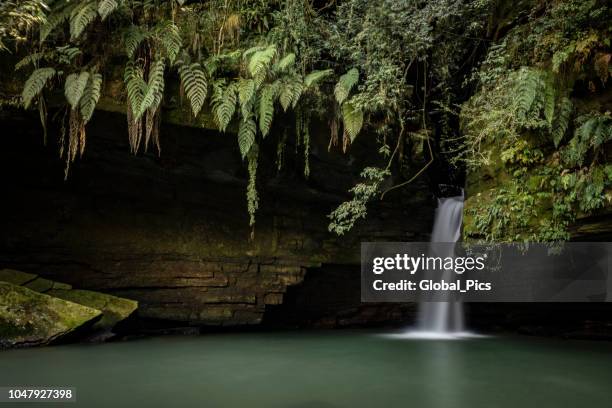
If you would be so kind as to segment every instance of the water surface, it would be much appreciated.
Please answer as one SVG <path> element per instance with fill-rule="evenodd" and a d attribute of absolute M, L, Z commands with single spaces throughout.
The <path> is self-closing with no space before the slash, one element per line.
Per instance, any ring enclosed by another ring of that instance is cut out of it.
<path fill-rule="evenodd" d="M 72 386 L 77 388 L 77 404 L 64 404 L 69 407 L 268 407 L 310 408 L 359 407 L 475 408 L 506 407 L 603 407 L 612 404 L 612 344 L 605 343 L 499 337 L 453 341 L 400 340 L 381 336 L 369 331 L 336 331 L 332 332 L 293 332 L 238 334 L 213 334 L 198 336 L 171 336 L 93 345 L 70 345 L 0 352 L 0 385 Z M 52 403 L 43 403 L 43 407 L 58 406 Z M 25 408 L 33 404 L 17 404 Z"/>

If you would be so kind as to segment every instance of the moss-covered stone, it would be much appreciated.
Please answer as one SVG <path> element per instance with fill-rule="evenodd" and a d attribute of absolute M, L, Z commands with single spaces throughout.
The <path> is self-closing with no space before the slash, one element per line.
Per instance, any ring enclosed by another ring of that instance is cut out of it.
<path fill-rule="evenodd" d="M 12 269 L 2 269 L 0 272 L 0 281 L 7 282 L 16 285 L 23 285 L 33 281 L 39 276 L 37 275 L 23 272 Z"/>
<path fill-rule="evenodd" d="M 0 347 L 18 347 L 49 344 L 63 338 L 72 333 L 95 323 L 103 315 L 99 310 L 74 303 L 36 292 L 25 287 L 5 282 L 0 282 Z"/>
<path fill-rule="evenodd" d="M 60 289 L 52 289 L 47 294 L 69 301 L 97 309 L 103 311 L 103 317 L 92 327 L 97 330 L 111 330 L 116 324 L 130 316 L 138 307 L 138 301 L 131 300 L 93 291 L 74 289 L 70 290 Z"/>
<path fill-rule="evenodd" d="M 131 315 L 138 307 L 138 302 L 131 300 L 93 291 L 72 289 L 71 285 L 43 278 L 37 275 L 23 272 L 11 269 L 0 270 L 0 281 L 2 281 L 25 287 L 36 292 L 42 293 L 99 310 L 103 312 L 103 317 L 92 328 L 96 330 L 111 330 L 117 323 Z"/>

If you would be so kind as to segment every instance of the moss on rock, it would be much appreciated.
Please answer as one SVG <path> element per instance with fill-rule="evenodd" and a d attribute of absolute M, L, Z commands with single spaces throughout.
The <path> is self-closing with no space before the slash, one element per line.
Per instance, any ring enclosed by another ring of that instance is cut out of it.
<path fill-rule="evenodd" d="M 0 347 L 18 347 L 49 344 L 67 336 L 82 328 L 93 324 L 103 315 L 99 310 L 36 292 L 25 287 L 5 282 L 0 282 Z"/>
<path fill-rule="evenodd" d="M 94 325 L 93 329 L 106 330 L 111 330 L 116 324 L 130 316 L 138 307 L 138 302 L 133 300 L 118 297 L 94 291 L 74 289 L 70 290 L 60 289 L 52 289 L 47 294 L 69 301 L 97 309 L 103 311 L 103 317 Z"/>

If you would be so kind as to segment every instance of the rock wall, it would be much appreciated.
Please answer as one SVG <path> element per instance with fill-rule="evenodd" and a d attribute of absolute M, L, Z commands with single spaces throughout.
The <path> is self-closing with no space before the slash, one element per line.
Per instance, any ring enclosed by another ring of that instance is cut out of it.
<path fill-rule="evenodd" d="M 339 238 L 327 231 L 327 215 L 346 195 L 364 165 L 370 164 L 375 141 L 364 137 L 346 155 L 327 151 L 328 135 L 324 128 L 313 133 L 310 179 L 305 180 L 301 174 L 302 153 L 290 146 L 285 153 L 284 171 L 277 172 L 275 135 L 269 135 L 258 170 L 261 201 L 253 238 L 248 223 L 245 194 L 246 170 L 240 159 L 234 135 L 186 127 L 162 126 L 162 156 L 150 153 L 134 156 L 129 153 L 124 115 L 98 112 L 89 126 L 85 156 L 74 164 L 67 181 L 63 181 L 63 163 L 57 156 L 55 129 L 51 129 L 48 146 L 43 146 L 37 116 L 5 111 L 0 113 L 0 120 L 7 135 L 0 143 L 5 224 L 0 234 L 0 266 L 31 272 L 82 288 L 106 292 L 139 301 L 141 317 L 167 319 L 193 325 L 238 325 L 260 323 L 267 306 L 281 303 L 288 286 L 302 281 L 307 268 L 317 267 L 324 263 L 355 265 L 359 263 L 359 243 L 363 240 L 427 240 L 433 216 L 433 202 L 422 180 L 388 201 L 373 204 L 368 217 L 350 235 Z"/>

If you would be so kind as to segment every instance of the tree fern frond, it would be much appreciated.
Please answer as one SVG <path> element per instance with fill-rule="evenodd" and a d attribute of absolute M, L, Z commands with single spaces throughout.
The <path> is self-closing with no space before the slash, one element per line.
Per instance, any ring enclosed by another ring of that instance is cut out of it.
<path fill-rule="evenodd" d="M 295 108 L 301 96 L 304 89 L 304 87 L 301 81 L 301 78 L 297 77 L 295 81 L 292 84 L 292 90 L 291 88 L 292 96 L 292 100 L 291 104 L 292 108 Z"/>
<path fill-rule="evenodd" d="M 96 5 L 94 1 L 87 1 L 82 3 L 74 9 L 70 15 L 70 30 L 71 40 L 74 41 L 78 38 L 91 22 L 94 21 L 97 16 L 97 12 Z"/>
<path fill-rule="evenodd" d="M 355 68 L 353 68 L 340 77 L 338 82 L 335 87 L 334 92 L 336 99 L 339 104 L 342 104 L 350 94 L 351 89 L 355 86 L 359 79 L 359 71 Z"/>
<path fill-rule="evenodd" d="M 280 73 L 286 70 L 291 67 L 295 64 L 296 56 L 294 53 L 289 53 L 274 65 L 274 71 L 278 73 Z"/>
<path fill-rule="evenodd" d="M 333 70 L 329 69 L 325 69 L 327 70 L 318 70 L 310 72 L 309 74 L 305 76 L 304 80 L 304 84 L 306 88 L 310 88 L 311 86 L 315 85 L 320 81 L 329 76 L 333 73 Z"/>
<path fill-rule="evenodd" d="M 252 77 L 256 77 L 260 75 L 267 70 L 275 56 L 276 56 L 277 50 L 275 45 L 270 45 L 263 50 L 254 52 L 250 58 L 248 66 L 248 70 Z"/>
<path fill-rule="evenodd" d="M 526 118 L 527 114 L 532 108 L 537 97 L 540 84 L 540 77 L 538 72 L 531 69 L 523 68 L 520 72 L 518 78 L 518 84 L 516 89 L 517 97 L 516 95 L 517 115 L 523 120 Z"/>
<path fill-rule="evenodd" d="M 258 46 L 254 46 L 246 50 L 242 53 L 242 58 L 246 60 L 253 54 L 256 52 L 258 52 L 266 49 L 266 47 L 265 46 L 257 45 Z"/>
<path fill-rule="evenodd" d="M 47 38 L 56 28 L 60 26 L 64 23 L 69 19 L 72 12 L 76 8 L 77 3 L 69 3 L 63 2 L 61 10 L 54 9 L 52 13 L 49 14 L 44 24 L 41 26 L 39 36 L 40 43 L 43 43 Z"/>
<path fill-rule="evenodd" d="M 238 133 L 238 142 L 242 158 L 244 159 L 247 155 L 251 149 L 255 141 L 257 126 L 255 122 L 251 116 L 245 120 L 240 122 Z"/>
<path fill-rule="evenodd" d="M 72 109 L 76 109 L 79 105 L 79 102 L 81 98 L 89 80 L 89 71 L 82 71 L 79 73 L 74 73 L 67 76 L 65 83 L 65 88 L 64 92 L 67 100 Z"/>
<path fill-rule="evenodd" d="M 21 96 L 26 110 L 30 105 L 33 99 L 42 91 L 48 80 L 54 76 L 56 72 L 54 68 L 48 67 L 43 68 L 39 68 L 33 71 L 29 78 L 25 82 L 23 91 Z"/>
<path fill-rule="evenodd" d="M 71 64 L 72 62 L 77 56 L 82 54 L 81 50 L 77 47 L 74 47 L 67 45 L 64 46 L 56 47 L 55 55 L 57 55 L 58 62 L 65 64 Z"/>
<path fill-rule="evenodd" d="M 182 41 L 179 28 L 171 20 L 164 20 L 157 25 L 154 32 L 159 41 L 163 46 L 166 52 L 166 54 L 171 65 L 173 64 L 181 49 L 182 45 Z"/>
<path fill-rule="evenodd" d="M 259 110 L 258 114 L 259 118 L 259 127 L 261 132 L 264 137 L 269 133 L 273 119 L 274 115 L 274 104 L 275 92 L 274 85 L 270 84 L 266 84 L 262 89 L 261 94 L 259 101 Z"/>
<path fill-rule="evenodd" d="M 85 123 L 89 122 L 94 112 L 96 106 L 101 95 L 102 75 L 95 73 L 90 75 L 87 85 L 80 100 L 80 110 L 82 118 Z"/>
<path fill-rule="evenodd" d="M 98 13 L 103 21 L 112 13 L 118 8 L 119 4 L 117 0 L 100 0 L 98 6 Z"/>
<path fill-rule="evenodd" d="M 45 59 L 46 53 L 44 52 L 36 52 L 26 56 L 19 61 L 15 64 L 15 71 L 17 71 L 25 67 L 30 64 L 35 65 L 37 65 L 44 57 Z"/>
<path fill-rule="evenodd" d="M 194 116 L 197 116 L 204 104 L 207 94 L 207 87 L 208 85 L 206 77 L 202 68 L 199 63 L 194 63 L 190 65 L 184 64 L 180 64 L 178 69 L 182 85 L 187 97 L 191 104 L 191 108 Z"/>
<path fill-rule="evenodd" d="M 224 132 L 229 124 L 235 111 L 237 102 L 236 87 L 236 83 L 232 83 L 224 88 L 220 94 L 218 88 L 216 89 L 215 96 L 213 100 L 213 111 L 215 115 L 215 120 L 221 131 Z"/>
<path fill-rule="evenodd" d="M 165 64 L 163 58 L 153 62 L 149 70 L 147 86 L 139 109 L 136 114 L 136 118 L 140 117 L 149 109 L 155 110 L 161 101 L 164 89 L 164 76 Z"/>
<path fill-rule="evenodd" d="M 241 107 L 241 111 L 243 118 L 247 118 L 253 104 L 253 100 L 255 95 L 255 82 L 251 79 L 247 79 L 241 78 L 238 83 L 238 88 L 239 102 Z"/>
<path fill-rule="evenodd" d="M 567 131 L 570 121 L 573 110 L 573 105 L 570 99 L 564 96 L 559 102 L 556 109 L 556 113 L 551 130 L 553 141 L 556 147 L 558 147 Z"/>
<path fill-rule="evenodd" d="M 282 87 L 280 91 L 279 100 L 285 112 L 290 107 L 295 107 L 300 97 L 303 90 L 303 85 L 296 76 L 290 80 L 284 82 Z"/>
<path fill-rule="evenodd" d="M 129 105 L 130 105 L 132 114 L 136 117 L 134 118 L 137 119 L 136 114 L 140 109 L 145 93 L 147 89 L 147 85 L 144 80 L 142 70 L 132 62 L 128 62 L 124 71 L 124 80 L 126 87 Z"/>
<path fill-rule="evenodd" d="M 149 33 L 139 26 L 133 25 L 127 29 L 124 36 L 124 42 L 126 53 L 128 57 L 133 58 L 134 55 L 141 43 L 149 37 Z"/>
<path fill-rule="evenodd" d="M 359 133 L 362 127 L 364 118 L 363 111 L 355 107 L 350 101 L 346 101 L 342 106 L 342 114 L 344 126 L 345 133 L 349 136 L 350 141 L 353 142 L 356 137 Z"/>

